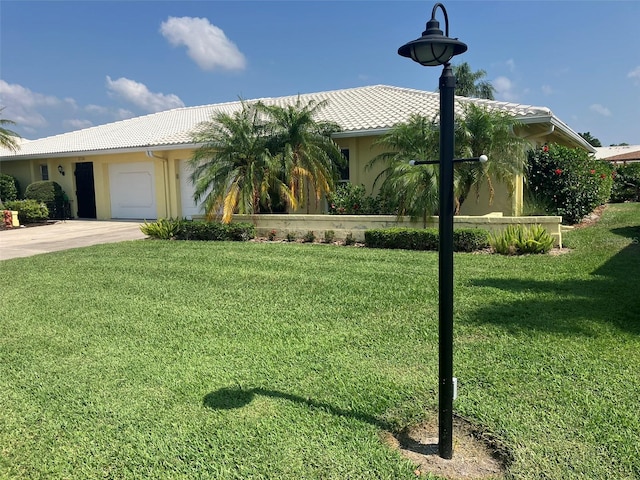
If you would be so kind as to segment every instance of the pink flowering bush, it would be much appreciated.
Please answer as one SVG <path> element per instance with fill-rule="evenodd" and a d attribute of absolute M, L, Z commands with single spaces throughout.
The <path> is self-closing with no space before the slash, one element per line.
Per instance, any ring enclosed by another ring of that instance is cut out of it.
<path fill-rule="evenodd" d="M 609 199 L 613 181 L 613 169 L 608 162 L 595 159 L 587 151 L 556 145 L 546 145 L 541 148 L 529 151 L 526 179 L 529 192 L 537 202 L 547 205 L 548 214 L 562 216 L 564 224 L 574 224 L 590 213 L 598 206 L 605 203 Z"/>

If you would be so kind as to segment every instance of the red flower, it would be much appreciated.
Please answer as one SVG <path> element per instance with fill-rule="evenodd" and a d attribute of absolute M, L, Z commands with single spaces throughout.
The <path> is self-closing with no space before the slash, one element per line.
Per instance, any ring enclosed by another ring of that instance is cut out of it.
<path fill-rule="evenodd" d="M 603 179 L 606 178 L 607 175 L 603 173 L 604 174 L 602 174 L 599 176 Z"/>
<path fill-rule="evenodd" d="M 562 174 L 563 171 L 562 170 L 558 168 L 558 169 L 555 170 L 555 174 L 558 175 Z"/>
<path fill-rule="evenodd" d="M 595 171 L 597 170 L 594 169 L 590 170 L 590 172 L 591 174 L 595 174 L 597 172 Z"/>
<path fill-rule="evenodd" d="M 542 148 L 543 152 L 548 152 L 549 150 L 549 149 L 548 145 L 544 145 Z"/>

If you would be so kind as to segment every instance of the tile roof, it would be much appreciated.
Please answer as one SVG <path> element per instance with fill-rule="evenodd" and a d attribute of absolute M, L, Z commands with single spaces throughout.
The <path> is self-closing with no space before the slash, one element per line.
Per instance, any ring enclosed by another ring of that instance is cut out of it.
<path fill-rule="evenodd" d="M 621 146 L 599 147 L 596 148 L 595 157 L 599 159 L 606 159 L 610 161 L 636 160 L 640 160 L 640 145 L 619 145 Z"/>
<path fill-rule="evenodd" d="M 214 114 L 221 112 L 231 113 L 241 108 L 241 101 L 174 109 L 52 136 L 23 143 L 20 150 L 14 154 L 6 150 L 0 150 L 0 157 L 11 158 L 56 157 L 137 150 L 152 147 L 159 149 L 192 145 L 190 132 L 200 123 L 211 119 Z M 284 106 L 294 104 L 299 96 L 303 104 L 310 100 L 329 100 L 327 107 L 320 111 L 319 119 L 337 122 L 344 130 L 335 136 L 347 136 L 370 133 L 380 133 L 400 122 L 407 121 L 411 114 L 417 113 L 430 117 L 437 116 L 439 108 L 439 93 L 382 85 L 362 87 L 281 97 L 246 100 L 246 104 L 261 101 L 266 104 Z M 569 137 L 578 136 L 567 126 L 558 120 L 548 108 L 504 102 L 456 97 L 459 111 L 463 102 L 471 102 L 511 114 L 525 123 L 555 121 L 563 130 L 568 129 Z"/>

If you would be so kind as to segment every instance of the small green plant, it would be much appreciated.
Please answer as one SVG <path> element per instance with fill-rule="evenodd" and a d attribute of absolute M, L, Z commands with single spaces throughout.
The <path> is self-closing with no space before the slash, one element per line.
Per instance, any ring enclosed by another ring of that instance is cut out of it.
<path fill-rule="evenodd" d="M 275 229 L 271 229 L 267 234 L 267 237 L 269 241 L 273 241 L 276 239 L 277 233 Z"/>
<path fill-rule="evenodd" d="M 46 221 L 49 217 L 49 210 L 45 204 L 36 200 L 30 199 L 25 200 L 18 200 L 7 202 L 5 202 L 5 207 L 9 210 L 18 211 L 18 218 L 21 224 L 37 223 Z"/>
<path fill-rule="evenodd" d="M 489 243 L 495 252 L 504 255 L 541 254 L 546 253 L 553 248 L 554 240 L 542 226 L 538 225 L 528 227 L 520 225 L 509 225 L 503 232 L 489 235 Z"/>
<path fill-rule="evenodd" d="M 335 238 L 335 231 L 331 230 L 327 230 L 324 232 L 323 241 L 323 242 L 328 244 L 333 242 Z"/>
<path fill-rule="evenodd" d="M 160 219 L 155 222 L 149 223 L 145 221 L 143 225 L 139 226 L 142 233 L 152 238 L 168 240 L 169 239 L 175 239 L 180 230 L 180 221 L 172 219 Z"/>
<path fill-rule="evenodd" d="M 307 231 L 307 232 L 303 237 L 303 239 L 302 239 L 304 243 L 312 243 L 315 241 L 316 237 L 314 232 L 312 231 Z"/>
<path fill-rule="evenodd" d="M 295 232 L 291 231 L 289 231 L 288 233 L 287 231 L 286 238 L 285 236 L 287 242 L 295 242 L 297 237 Z"/>
<path fill-rule="evenodd" d="M 346 236 L 344 241 L 344 245 L 346 246 L 350 246 L 355 244 L 355 239 L 353 235 L 353 233 L 349 232 Z"/>

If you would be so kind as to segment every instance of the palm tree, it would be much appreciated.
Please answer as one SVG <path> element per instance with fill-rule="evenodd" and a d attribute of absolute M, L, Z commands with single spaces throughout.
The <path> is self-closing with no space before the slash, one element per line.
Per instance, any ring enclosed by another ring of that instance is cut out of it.
<path fill-rule="evenodd" d="M 15 132 L 4 127 L 6 125 L 15 125 L 15 122 L 5 119 L 0 118 L 0 146 L 8 149 L 15 152 L 20 148 L 20 146 L 16 139 L 21 137 Z M 0 114 L 4 110 L 5 106 L 0 109 Z"/>
<path fill-rule="evenodd" d="M 221 113 L 215 115 L 211 121 L 203 123 L 192 135 L 193 142 L 201 145 L 194 153 L 190 162 L 192 170 L 191 181 L 195 184 L 194 199 L 197 203 L 203 198 L 207 217 L 211 219 L 221 215 L 223 223 L 229 223 L 234 213 L 253 214 L 258 212 L 260 203 L 269 203 L 271 192 L 276 191 L 292 205 L 296 205 L 296 200 L 287 187 L 274 173 L 278 171 L 278 164 L 267 148 L 267 138 L 264 134 L 268 127 L 259 110 L 255 106 L 247 105 L 243 101 L 241 110 L 233 114 Z"/>
<path fill-rule="evenodd" d="M 513 182 L 514 176 L 523 174 L 525 167 L 527 142 L 514 134 L 514 129 L 520 124 L 512 116 L 504 113 L 469 103 L 464 106 L 464 113 L 456 119 L 456 154 L 463 157 L 477 157 L 483 154 L 489 156 L 489 161 L 485 163 L 475 162 L 464 162 L 456 164 L 456 186 L 457 210 L 468 197 L 471 189 L 475 187 L 477 196 L 481 185 L 486 182 L 489 191 L 489 205 L 493 202 L 495 190 L 494 185 L 494 180 L 506 185 L 511 196 L 515 187 Z"/>
<path fill-rule="evenodd" d="M 479 80 L 486 76 L 486 71 L 482 70 L 472 72 L 468 63 L 463 63 L 452 67 L 456 80 L 456 94 L 462 96 L 494 100 L 495 89 L 489 81 L 483 80 Z"/>
<path fill-rule="evenodd" d="M 494 196 L 494 181 L 505 183 L 512 195 L 514 186 L 512 177 L 524 173 L 526 142 L 513 134 L 513 130 L 519 123 L 503 112 L 492 111 L 471 103 L 463 107 L 464 113 L 456 118 L 456 141 L 455 156 L 460 157 L 477 157 L 485 153 L 490 159 L 488 163 L 472 162 L 455 163 L 454 186 L 456 198 L 456 214 L 474 187 L 477 193 L 484 182 L 488 185 L 491 204 Z M 438 165 L 409 166 L 409 160 L 434 159 L 439 158 L 439 126 L 436 121 L 414 114 L 407 123 L 397 125 L 374 143 L 389 150 L 377 156 L 368 165 L 368 169 L 378 162 L 385 162 L 386 168 L 376 177 L 376 183 L 382 179 L 381 193 L 392 196 L 400 206 L 400 213 L 422 218 L 425 225 L 428 216 L 436 213 L 439 205 L 438 194 Z"/>
<path fill-rule="evenodd" d="M 380 161 L 386 166 L 375 179 L 374 186 L 381 180 L 380 192 L 385 197 L 392 198 L 399 208 L 398 215 L 408 215 L 415 218 L 422 217 L 424 225 L 429 217 L 438 211 L 438 165 L 423 165 L 413 166 L 409 165 L 409 161 L 414 160 L 433 159 L 437 158 L 439 149 L 439 128 L 435 120 L 429 120 L 425 117 L 416 114 L 411 116 L 408 122 L 396 125 L 374 142 L 374 146 L 380 146 L 389 150 L 377 156 L 368 163 L 367 168 L 371 168 Z"/>
<path fill-rule="evenodd" d="M 267 143 L 270 154 L 278 158 L 280 163 L 279 178 L 288 187 L 288 191 L 295 202 L 289 202 L 290 206 L 306 206 L 309 212 L 311 191 L 316 202 L 334 190 L 338 174 L 338 168 L 344 161 L 340 149 L 331 138 L 331 134 L 341 130 L 337 123 L 316 120 L 318 113 L 327 106 L 327 101 L 318 102 L 313 99 L 304 105 L 299 96 L 295 104 L 286 106 L 257 104 L 257 109 L 268 117 L 267 136 Z"/>

